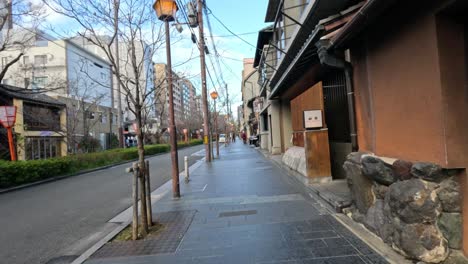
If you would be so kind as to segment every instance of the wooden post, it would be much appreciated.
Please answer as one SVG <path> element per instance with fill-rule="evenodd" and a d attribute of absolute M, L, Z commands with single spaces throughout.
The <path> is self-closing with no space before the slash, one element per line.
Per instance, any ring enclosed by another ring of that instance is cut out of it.
<path fill-rule="evenodd" d="M 146 213 L 147 210 L 146 197 L 145 177 L 146 171 L 144 167 L 143 168 L 139 168 L 138 174 L 140 185 L 140 202 L 141 222 L 141 233 L 143 237 L 147 237 L 146 236 L 148 232 L 148 221 Z"/>
<path fill-rule="evenodd" d="M 153 224 L 152 217 L 152 211 L 151 194 L 150 175 L 150 169 L 149 162 L 147 159 L 146 164 L 146 198 L 147 212 L 146 210 L 148 225 L 150 228 Z"/>
<path fill-rule="evenodd" d="M 137 240 L 138 238 L 138 181 L 137 183 L 138 175 L 138 163 L 133 163 L 133 174 L 132 189 L 133 209 L 132 231 L 132 240 Z"/>

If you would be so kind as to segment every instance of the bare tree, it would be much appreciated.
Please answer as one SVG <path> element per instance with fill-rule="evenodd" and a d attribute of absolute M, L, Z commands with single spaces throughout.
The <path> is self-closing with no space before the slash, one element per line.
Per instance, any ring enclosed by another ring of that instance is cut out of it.
<path fill-rule="evenodd" d="M 139 171 L 144 172 L 145 168 L 144 132 L 143 128 L 148 117 L 146 111 L 151 100 L 154 96 L 154 83 L 148 81 L 150 72 L 144 68 L 152 67 L 151 60 L 155 51 L 163 45 L 163 24 L 156 17 L 152 8 L 153 0 L 104 0 L 100 1 L 90 0 L 46 0 L 45 3 L 51 8 L 57 12 L 72 19 L 82 27 L 79 36 L 98 47 L 105 55 L 112 66 L 114 73 L 119 72 L 117 79 L 122 91 L 122 97 L 126 99 L 127 107 L 135 117 L 136 133 L 138 141 Z M 121 51 L 120 58 L 116 58 L 114 46 L 117 37 L 120 43 L 124 47 Z M 142 234 L 146 234 L 148 225 L 145 213 L 142 211 Z M 119 21 L 114 20 L 114 7 L 118 8 Z M 115 23 L 118 23 L 118 31 L 115 31 Z M 142 172 L 139 177 L 145 177 Z M 118 71 L 117 64 L 121 64 Z M 140 203 L 145 203 L 143 198 Z M 140 188 L 142 192 L 146 188 Z"/>
<path fill-rule="evenodd" d="M 0 57 L 2 57 L 0 75 L 0 83 L 4 79 L 10 67 L 19 61 L 24 54 L 25 50 L 36 42 L 36 35 L 31 33 L 37 29 L 43 20 L 45 15 L 43 5 L 39 4 L 33 4 L 28 1 L 19 0 L 15 1 L 0 1 Z M 13 26 L 13 23 L 20 25 L 21 30 Z M 7 51 L 8 56 L 1 56 Z"/>

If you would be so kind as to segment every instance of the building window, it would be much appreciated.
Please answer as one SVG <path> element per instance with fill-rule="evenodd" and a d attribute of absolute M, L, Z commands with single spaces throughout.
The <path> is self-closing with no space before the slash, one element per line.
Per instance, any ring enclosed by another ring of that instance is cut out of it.
<path fill-rule="evenodd" d="M 107 122 L 107 117 L 104 113 L 100 112 L 102 113 L 99 113 L 99 120 L 102 124 L 106 124 Z"/>
<path fill-rule="evenodd" d="M 88 114 L 88 119 L 92 119 L 91 120 L 95 119 L 95 113 L 91 111 L 89 111 Z"/>
<path fill-rule="evenodd" d="M 45 65 L 47 62 L 47 55 L 35 55 L 34 58 L 34 64 L 37 65 Z"/>
<path fill-rule="evenodd" d="M 47 85 L 48 77 L 46 76 L 42 76 L 44 77 L 34 77 L 33 81 L 34 83 L 35 88 L 43 88 Z"/>
<path fill-rule="evenodd" d="M 8 63 L 8 57 L 2 57 L 1 59 L 1 63 L 2 69 L 5 68 Z"/>
<path fill-rule="evenodd" d="M 29 87 L 30 83 L 30 78 L 24 78 L 24 87 L 27 88 Z"/>
<path fill-rule="evenodd" d="M 28 65 L 30 63 L 29 60 L 29 56 L 23 56 L 23 63 L 24 65 Z"/>
<path fill-rule="evenodd" d="M 50 158 L 61 156 L 60 146 L 61 138 L 49 137 L 25 137 L 25 145 L 26 159 L 29 160 L 45 159 Z"/>

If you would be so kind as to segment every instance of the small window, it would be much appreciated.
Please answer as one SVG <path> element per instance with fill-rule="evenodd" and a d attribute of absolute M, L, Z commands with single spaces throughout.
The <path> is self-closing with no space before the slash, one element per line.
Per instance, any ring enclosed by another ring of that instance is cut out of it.
<path fill-rule="evenodd" d="M 23 56 L 23 63 L 24 65 L 28 65 L 30 63 L 29 60 L 29 56 Z"/>
<path fill-rule="evenodd" d="M 106 124 L 107 122 L 107 117 L 104 113 L 100 112 L 102 113 L 99 113 L 99 120 L 102 124 Z"/>
<path fill-rule="evenodd" d="M 5 68 L 8 63 L 8 57 L 2 57 L 1 62 L 2 66 L 1 64 L 2 68 Z"/>
<path fill-rule="evenodd" d="M 39 88 L 43 88 L 47 85 L 48 77 L 46 76 L 42 77 L 34 77 L 33 81 L 34 86 Z"/>
<path fill-rule="evenodd" d="M 45 55 L 35 55 L 34 58 L 34 64 L 37 65 L 45 65 L 47 62 L 47 56 Z"/>
<path fill-rule="evenodd" d="M 92 119 L 91 120 L 95 119 L 95 113 L 90 111 L 89 113 L 88 111 L 88 119 Z"/>

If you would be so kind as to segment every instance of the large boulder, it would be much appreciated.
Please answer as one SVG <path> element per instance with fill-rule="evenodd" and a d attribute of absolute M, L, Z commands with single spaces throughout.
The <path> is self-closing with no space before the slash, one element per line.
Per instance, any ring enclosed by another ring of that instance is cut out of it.
<path fill-rule="evenodd" d="M 394 175 L 392 171 L 391 167 L 386 164 L 380 159 L 374 156 L 367 155 L 369 156 L 363 156 L 361 160 L 362 166 L 362 174 L 367 177 L 381 184 L 388 186 L 397 181 L 397 179 Z"/>
<path fill-rule="evenodd" d="M 384 233 L 383 228 L 385 228 L 386 220 L 386 218 L 384 214 L 384 201 L 380 199 L 379 199 L 375 201 L 374 205 L 369 208 L 365 217 L 364 222 L 363 224 L 371 231 L 380 237 L 384 237 Z"/>
<path fill-rule="evenodd" d="M 353 152 L 349 154 L 348 154 L 346 158 L 347 161 L 357 164 L 361 165 L 361 160 L 363 156 L 369 155 L 373 155 L 372 153 L 364 152 Z"/>
<path fill-rule="evenodd" d="M 350 190 L 352 199 L 357 208 L 361 214 L 366 214 L 368 209 L 373 205 L 375 198 L 373 194 L 372 189 L 373 182 L 368 178 L 362 175 L 360 165 L 349 161 L 346 161 L 343 166 L 346 173 L 347 180 L 348 186 Z"/>
<path fill-rule="evenodd" d="M 448 245 L 447 241 L 439 230 L 433 224 L 421 224 L 423 223 L 408 224 L 400 223 L 400 226 L 397 226 L 392 238 L 392 247 L 409 258 L 423 261 L 427 263 L 439 263 L 445 260 L 449 253 Z"/>
<path fill-rule="evenodd" d="M 446 171 L 442 169 L 439 165 L 433 163 L 427 162 L 418 162 L 413 164 L 411 168 L 411 174 L 415 177 L 423 179 L 427 181 L 438 182 L 442 180 L 447 177 L 447 175 Z"/>
<path fill-rule="evenodd" d="M 438 226 L 444 237 L 448 240 L 448 244 L 450 248 L 456 249 L 460 249 L 462 244 L 462 218 L 460 213 L 442 213 L 439 218 L 437 222 Z"/>
<path fill-rule="evenodd" d="M 405 181 L 400 181 L 391 185 L 385 199 L 385 203 L 387 204 L 392 215 L 400 218 L 404 222 L 409 224 L 416 223 L 434 223 L 440 213 L 441 209 L 440 203 L 437 197 L 436 190 L 437 185 L 417 179 L 412 179 Z"/>
<path fill-rule="evenodd" d="M 408 180 L 412 178 L 411 171 L 412 166 L 413 164 L 411 162 L 402 160 L 396 160 L 392 165 L 392 170 L 396 178 L 402 181 L 404 180 Z"/>
<path fill-rule="evenodd" d="M 440 183 L 440 187 L 437 191 L 437 194 L 442 206 L 442 210 L 445 212 L 461 212 L 461 204 L 460 187 L 458 182 L 453 178 L 455 177 L 450 177 Z"/>
<path fill-rule="evenodd" d="M 375 183 L 374 182 L 373 188 L 373 192 L 377 200 L 378 199 L 385 199 L 386 193 L 388 192 L 389 188 L 388 186 L 383 185 Z"/>

